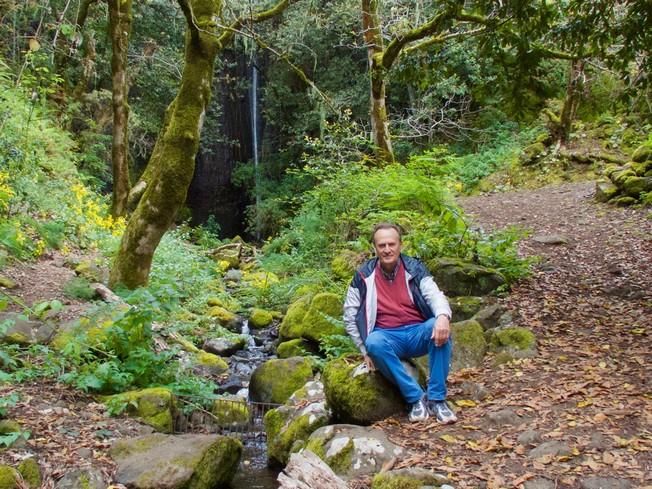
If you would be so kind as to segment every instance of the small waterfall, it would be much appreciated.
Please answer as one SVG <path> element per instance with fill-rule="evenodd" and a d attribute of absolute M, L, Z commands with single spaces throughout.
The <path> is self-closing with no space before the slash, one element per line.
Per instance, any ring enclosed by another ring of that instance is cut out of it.
<path fill-rule="evenodd" d="M 256 54 L 254 49 L 251 58 L 251 76 L 250 74 L 251 83 L 249 92 L 251 128 L 252 138 L 252 151 L 255 175 L 255 188 L 254 190 L 256 211 L 260 206 L 259 179 L 259 149 L 258 151 L 260 133 L 259 129 L 258 96 L 258 70 L 256 64 Z M 259 241 L 260 237 L 259 227 L 257 224 L 256 229 L 256 237 Z"/>
<path fill-rule="evenodd" d="M 256 347 L 256 344 L 254 339 L 252 335 L 251 334 L 250 329 L 248 324 L 248 320 L 245 319 L 242 324 L 241 333 L 242 335 L 247 337 L 247 349 L 251 349 Z"/>

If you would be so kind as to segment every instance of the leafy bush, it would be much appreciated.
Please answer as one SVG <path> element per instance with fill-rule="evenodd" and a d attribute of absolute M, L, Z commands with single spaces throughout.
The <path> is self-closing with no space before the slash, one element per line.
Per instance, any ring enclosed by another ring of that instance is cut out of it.
<path fill-rule="evenodd" d="M 65 295 L 71 298 L 86 300 L 92 300 L 97 296 L 97 292 L 90 286 L 90 282 L 86 279 L 82 277 L 74 277 L 66 283 L 63 288 L 63 291 Z"/>

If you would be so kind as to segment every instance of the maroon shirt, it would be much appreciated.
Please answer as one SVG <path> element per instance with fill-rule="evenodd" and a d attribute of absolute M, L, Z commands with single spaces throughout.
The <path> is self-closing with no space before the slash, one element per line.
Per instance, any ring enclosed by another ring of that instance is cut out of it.
<path fill-rule="evenodd" d="M 379 263 L 375 275 L 375 283 L 377 291 L 377 311 L 376 326 L 382 328 L 393 328 L 401 326 L 420 323 L 424 321 L 425 319 L 415 305 L 411 299 L 408 291 L 404 268 L 401 259 L 399 261 L 394 280 L 388 280 L 383 274 Z"/>

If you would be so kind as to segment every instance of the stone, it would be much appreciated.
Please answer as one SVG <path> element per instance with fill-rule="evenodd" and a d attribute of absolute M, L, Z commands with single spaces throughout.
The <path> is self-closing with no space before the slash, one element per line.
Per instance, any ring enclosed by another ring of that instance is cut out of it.
<path fill-rule="evenodd" d="M 480 310 L 471 318 L 481 324 L 482 327 L 485 331 L 491 329 L 495 328 L 499 326 L 501 318 L 505 312 L 503 307 L 498 304 L 492 304 Z"/>
<path fill-rule="evenodd" d="M 157 431 L 165 433 L 172 433 L 174 426 L 174 420 L 176 413 L 176 398 L 169 389 L 161 387 L 155 387 L 140 390 L 136 390 L 105 397 L 103 401 L 106 405 L 126 406 L 127 413 L 138 418 L 148 425 L 152 427 Z"/>
<path fill-rule="evenodd" d="M 74 270 L 77 276 L 83 277 L 90 282 L 96 282 L 103 283 L 107 281 L 108 277 L 108 272 L 97 264 L 94 260 L 84 259 L 76 265 Z"/>
<path fill-rule="evenodd" d="M 249 388 L 249 396 L 252 401 L 281 404 L 285 403 L 293 393 L 313 377 L 313 364 L 311 360 L 305 357 L 292 357 L 285 359 L 274 359 L 264 362 L 255 369 L 251 377 Z"/>
<path fill-rule="evenodd" d="M 626 479 L 622 479 L 611 477 L 601 477 L 593 476 L 581 480 L 580 485 L 582 489 L 629 489 L 633 487 L 630 481 Z"/>
<path fill-rule="evenodd" d="M 567 236 L 559 234 L 547 234 L 543 235 L 536 235 L 532 237 L 532 240 L 540 244 L 553 245 L 567 244 L 569 240 Z"/>
<path fill-rule="evenodd" d="M 641 193 L 646 192 L 652 191 L 652 177 L 648 177 L 630 176 L 623 181 L 622 187 L 625 193 L 630 196 L 638 199 Z"/>
<path fill-rule="evenodd" d="M 542 442 L 542 438 L 540 432 L 533 430 L 526 430 L 519 435 L 517 439 L 518 444 L 525 446 L 532 446 Z"/>
<path fill-rule="evenodd" d="M 296 452 L 304 447 L 307 439 L 315 430 L 327 425 L 331 421 L 332 413 L 326 402 L 323 384 L 318 381 L 311 381 L 292 395 L 285 405 L 267 412 L 264 418 L 265 429 L 267 436 L 268 458 L 272 464 L 286 465 L 291 453 Z"/>
<path fill-rule="evenodd" d="M 227 271 L 224 275 L 223 279 L 225 282 L 229 282 L 238 283 L 242 281 L 243 276 L 243 272 L 239 270 L 235 269 L 232 269 Z"/>
<path fill-rule="evenodd" d="M 347 485 L 345 481 L 338 477 L 326 463 L 309 450 L 304 450 L 299 453 L 293 453 L 290 457 L 289 462 L 283 471 L 279 474 L 277 479 L 279 489 L 347 489 Z"/>
<path fill-rule="evenodd" d="M 6 313 L 0 313 L 0 323 L 6 322 L 7 326 L 0 336 L 0 342 L 24 346 L 28 346 L 36 344 L 48 344 L 54 335 L 56 329 L 53 324 L 29 320 L 23 315 L 11 312 Z"/>
<path fill-rule="evenodd" d="M 277 348 L 277 354 L 279 358 L 289 358 L 295 356 L 310 356 L 316 353 L 316 349 L 310 341 L 301 338 L 297 338 L 280 343 Z"/>
<path fill-rule="evenodd" d="M 327 463 L 336 474 L 346 479 L 378 473 L 386 463 L 403 454 L 403 449 L 389 441 L 384 432 L 379 429 L 343 424 L 322 427 L 312 433 L 307 442 L 306 448 L 314 453 Z"/>
<path fill-rule="evenodd" d="M 219 324 L 229 329 L 237 328 L 238 323 L 237 316 L 232 312 L 225 308 L 220 306 L 211 306 L 206 313 L 206 315 L 217 320 Z"/>
<path fill-rule="evenodd" d="M 245 400 L 236 396 L 222 396 L 218 399 L 214 400 L 211 410 L 213 417 L 212 422 L 217 426 L 234 430 L 242 430 L 249 424 L 250 412 L 248 405 Z"/>
<path fill-rule="evenodd" d="M 201 349 L 207 352 L 219 356 L 228 357 L 245 348 L 246 344 L 245 338 L 241 336 L 231 336 L 227 337 L 206 339 Z"/>
<path fill-rule="evenodd" d="M 570 447 L 566 443 L 559 441 L 549 441 L 543 443 L 530 451 L 528 455 L 530 458 L 535 459 L 548 456 L 553 457 L 564 456 L 568 456 L 572 454 Z"/>
<path fill-rule="evenodd" d="M 12 467 L 8 465 L 0 465 L 0 489 L 19 489 L 19 485 L 20 475 L 17 470 Z"/>
<path fill-rule="evenodd" d="M 636 149 L 632 155 L 632 160 L 638 163 L 647 161 L 652 159 L 652 143 L 648 142 L 640 146 Z"/>
<path fill-rule="evenodd" d="M 193 362 L 192 370 L 197 374 L 203 376 L 212 376 L 219 375 L 226 372 L 229 367 L 226 361 L 217 355 L 201 350 L 192 356 L 192 364 Z"/>
<path fill-rule="evenodd" d="M 549 479 L 542 477 L 536 477 L 526 481 L 523 483 L 524 489 L 557 489 L 557 484 L 553 481 Z"/>
<path fill-rule="evenodd" d="M 249 324 L 251 327 L 256 329 L 263 328 L 271 324 L 273 320 L 273 316 L 271 312 L 262 309 L 254 308 L 251 312 L 249 319 Z"/>
<path fill-rule="evenodd" d="M 38 463 L 35 459 L 30 457 L 25 459 L 19 463 L 17 469 L 29 489 L 37 489 L 41 488 L 42 478 L 41 470 Z"/>
<path fill-rule="evenodd" d="M 340 422 L 368 425 L 404 411 L 405 407 L 404 400 L 396 388 L 377 371 L 372 372 L 367 369 L 361 369 L 361 359 L 354 363 L 351 358 L 346 357 L 327 362 L 322 375 L 326 397 L 332 409 L 336 420 Z"/>
<path fill-rule="evenodd" d="M 449 296 L 482 296 L 490 294 L 503 284 L 507 283 L 505 277 L 496 270 L 453 258 L 437 258 L 429 261 L 427 264 L 438 286 Z"/>
<path fill-rule="evenodd" d="M 341 322 L 343 307 L 342 301 L 339 295 L 325 292 L 301 298 L 290 306 L 281 324 L 279 331 L 281 338 L 288 339 L 304 338 L 317 342 L 324 336 L 335 334 L 345 334 L 345 330 Z"/>
<path fill-rule="evenodd" d="M 481 401 L 485 399 L 489 396 L 489 390 L 484 385 L 474 382 L 466 381 L 461 384 L 461 395 L 465 398 L 469 398 L 476 401 Z"/>
<path fill-rule="evenodd" d="M 490 339 L 490 343 L 492 351 L 508 354 L 511 358 L 530 358 L 535 356 L 537 352 L 536 345 L 536 337 L 532 331 L 528 329 L 520 327 L 507 327 L 507 328 L 496 330 L 491 330 Z"/>
<path fill-rule="evenodd" d="M 621 197 L 617 197 L 610 199 L 609 203 L 613 204 L 619 207 L 625 207 L 636 204 L 638 202 L 636 198 L 635 197 L 627 196 L 619 196 Z"/>
<path fill-rule="evenodd" d="M 383 472 L 374 476 L 371 487 L 373 489 L 412 489 L 420 489 L 425 486 L 430 487 L 438 487 L 448 483 L 449 481 L 447 477 L 443 475 L 427 469 L 416 467 L 397 469 Z"/>
<path fill-rule="evenodd" d="M 481 365 L 487 349 L 487 343 L 484 336 L 484 331 L 480 323 L 474 320 L 468 320 L 451 324 L 451 333 L 453 340 L 453 349 L 451 367 L 454 372 L 464 368 L 473 368 Z"/>
<path fill-rule="evenodd" d="M 18 286 L 16 282 L 10 278 L 3 275 L 0 275 L 0 287 L 2 287 L 6 289 L 13 289 L 17 287 Z"/>
<path fill-rule="evenodd" d="M 238 466 L 243 446 L 239 440 L 225 436 L 196 434 L 168 435 L 157 433 L 141 437 L 119 440 L 113 444 L 110 453 L 117 465 L 115 478 L 117 482 L 133 489 L 209 489 L 229 484 Z"/>
<path fill-rule="evenodd" d="M 602 180 L 596 182 L 595 195 L 595 199 L 599 202 L 603 202 L 603 203 L 608 201 L 619 193 L 619 188 L 612 183 L 607 181 Z"/>
<path fill-rule="evenodd" d="M 611 173 L 610 178 L 615 185 L 621 188 L 626 179 L 632 177 L 636 176 L 636 172 L 631 168 L 631 165 L 625 165 L 618 170 Z"/>
<path fill-rule="evenodd" d="M 519 159 L 522 165 L 526 166 L 536 164 L 546 151 L 546 148 L 544 144 L 540 142 L 536 142 L 527 146 L 523 149 Z"/>
<path fill-rule="evenodd" d="M 279 335 L 284 339 L 293 339 L 300 338 L 304 318 L 309 308 L 312 296 L 308 295 L 301 297 L 290 305 L 281 323 L 279 330 Z"/>
<path fill-rule="evenodd" d="M 463 321 L 471 318 L 481 310 L 485 301 L 482 297 L 470 296 L 451 297 L 449 302 L 452 312 L 452 317 L 454 321 Z"/>
<path fill-rule="evenodd" d="M 210 254 L 213 259 L 218 262 L 218 265 L 224 270 L 231 268 L 239 268 L 240 262 L 240 257 L 242 249 L 242 243 L 229 243 L 213 250 Z"/>
<path fill-rule="evenodd" d="M 342 250 L 334 256 L 331 262 L 331 269 L 334 275 L 339 278 L 346 281 L 346 280 L 350 281 L 354 274 L 357 268 L 361 265 L 365 258 L 365 253 L 356 252 L 351 250 Z"/>
<path fill-rule="evenodd" d="M 501 410 L 487 413 L 487 418 L 488 422 L 494 426 L 499 427 L 509 425 L 517 425 L 522 422 L 521 418 L 513 411 L 509 409 L 503 409 Z"/>
<path fill-rule="evenodd" d="M 106 489 L 108 484 L 104 477 L 103 473 L 99 470 L 95 468 L 85 468 L 81 469 L 77 469 L 71 472 L 66 473 L 56 484 L 55 489 Z"/>

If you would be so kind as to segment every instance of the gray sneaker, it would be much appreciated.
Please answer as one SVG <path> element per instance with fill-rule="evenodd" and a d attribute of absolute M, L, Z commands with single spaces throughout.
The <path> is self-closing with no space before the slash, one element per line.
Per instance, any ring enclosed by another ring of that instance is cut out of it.
<path fill-rule="evenodd" d="M 412 404 L 409 413 L 408 418 L 410 422 L 417 422 L 426 420 L 429 416 L 428 411 L 424 397 L 418 401 Z"/>
<path fill-rule="evenodd" d="M 434 416 L 438 422 L 444 424 L 448 424 L 455 423 L 457 420 L 455 413 L 451 410 L 446 401 L 431 401 L 433 400 L 427 402 L 427 409 L 430 415 Z"/>

